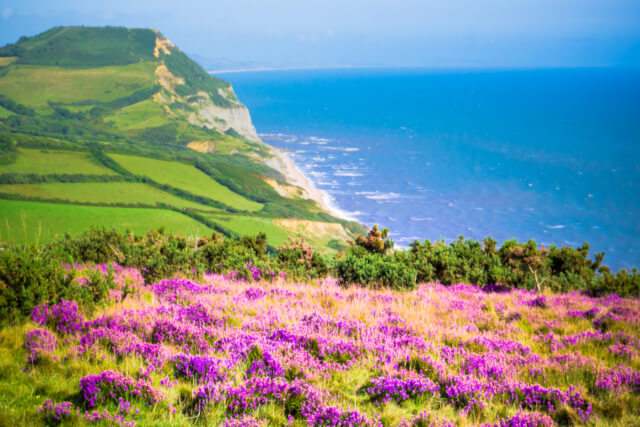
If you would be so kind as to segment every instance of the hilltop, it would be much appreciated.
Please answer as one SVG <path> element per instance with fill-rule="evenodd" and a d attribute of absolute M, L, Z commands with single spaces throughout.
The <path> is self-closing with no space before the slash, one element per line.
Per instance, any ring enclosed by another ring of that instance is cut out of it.
<path fill-rule="evenodd" d="M 297 236 L 310 229 L 306 237 L 327 253 L 336 250 L 362 226 L 332 216 L 311 189 L 296 186 L 302 184 L 286 158 L 258 138 L 247 108 L 238 100 L 230 83 L 209 75 L 157 30 L 120 28 L 56 27 L 33 37 L 22 37 L 15 43 L 0 48 L 0 216 L 3 220 L 1 242 L 49 241 L 58 233 L 76 234 L 93 224 L 141 233 L 162 226 L 169 231 L 190 235 L 209 235 L 214 230 L 229 236 L 265 231 L 272 245 L 281 245 L 288 235 Z"/>

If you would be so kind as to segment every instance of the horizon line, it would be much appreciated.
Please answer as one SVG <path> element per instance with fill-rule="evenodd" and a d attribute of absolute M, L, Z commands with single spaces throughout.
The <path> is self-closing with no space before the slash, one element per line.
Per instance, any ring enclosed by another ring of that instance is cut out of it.
<path fill-rule="evenodd" d="M 351 69 L 402 69 L 425 70 L 542 70 L 565 69 L 628 69 L 639 70 L 640 66 L 627 66 L 610 64 L 608 65 L 551 65 L 529 66 L 479 66 L 457 65 L 425 66 L 416 66 L 402 65 L 398 66 L 390 65 L 344 65 L 318 66 L 314 65 L 308 66 L 264 67 L 241 68 L 231 69 L 207 70 L 207 74 L 220 74 L 241 73 L 260 72 L 281 71 L 328 70 Z"/>

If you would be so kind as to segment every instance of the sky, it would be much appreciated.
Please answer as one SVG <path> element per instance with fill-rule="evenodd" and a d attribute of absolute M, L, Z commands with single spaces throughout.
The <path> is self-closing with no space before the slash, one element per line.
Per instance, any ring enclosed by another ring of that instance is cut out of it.
<path fill-rule="evenodd" d="M 210 0 L 206 1 L 112 0 L 0 0 L 0 45 L 13 42 L 23 35 L 34 35 L 54 26 L 67 25 L 148 27 L 158 29 L 186 53 L 195 57 L 208 68 L 222 68 L 310 66 L 453 67 L 528 67 L 640 66 L 640 0 Z"/>

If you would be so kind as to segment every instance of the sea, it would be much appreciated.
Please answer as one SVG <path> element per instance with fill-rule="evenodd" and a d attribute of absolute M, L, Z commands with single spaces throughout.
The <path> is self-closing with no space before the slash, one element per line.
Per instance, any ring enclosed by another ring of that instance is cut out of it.
<path fill-rule="evenodd" d="M 232 83 L 240 100 L 249 108 L 255 127 L 264 141 L 287 151 L 300 170 L 328 196 L 341 215 L 369 226 L 373 224 L 388 228 L 396 246 L 405 247 L 415 240 L 454 240 L 461 236 L 477 240 L 490 236 L 500 242 L 514 238 L 522 241 L 535 239 L 539 244 L 576 247 L 588 241 L 592 253 L 606 251 L 605 262 L 614 271 L 640 264 L 640 69 L 591 69 L 487 70 L 377 69 L 340 69 L 243 72 L 219 75 Z"/>

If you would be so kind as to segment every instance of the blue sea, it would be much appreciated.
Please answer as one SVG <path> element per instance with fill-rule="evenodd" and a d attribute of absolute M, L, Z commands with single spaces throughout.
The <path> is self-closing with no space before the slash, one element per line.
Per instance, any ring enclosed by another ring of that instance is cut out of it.
<path fill-rule="evenodd" d="M 224 74 L 219 76 L 232 82 L 239 99 L 249 107 L 258 133 L 271 145 L 286 149 L 300 169 L 349 216 L 367 225 L 377 224 L 389 228 L 397 246 L 406 246 L 415 239 L 454 241 L 459 235 L 480 240 L 489 235 L 501 242 L 513 238 L 549 244 L 576 246 L 588 241 L 592 252 L 606 251 L 605 263 L 615 269 L 640 265 L 640 70 L 580 69 L 478 71 L 353 69 L 349 70 L 275 71 Z"/>

